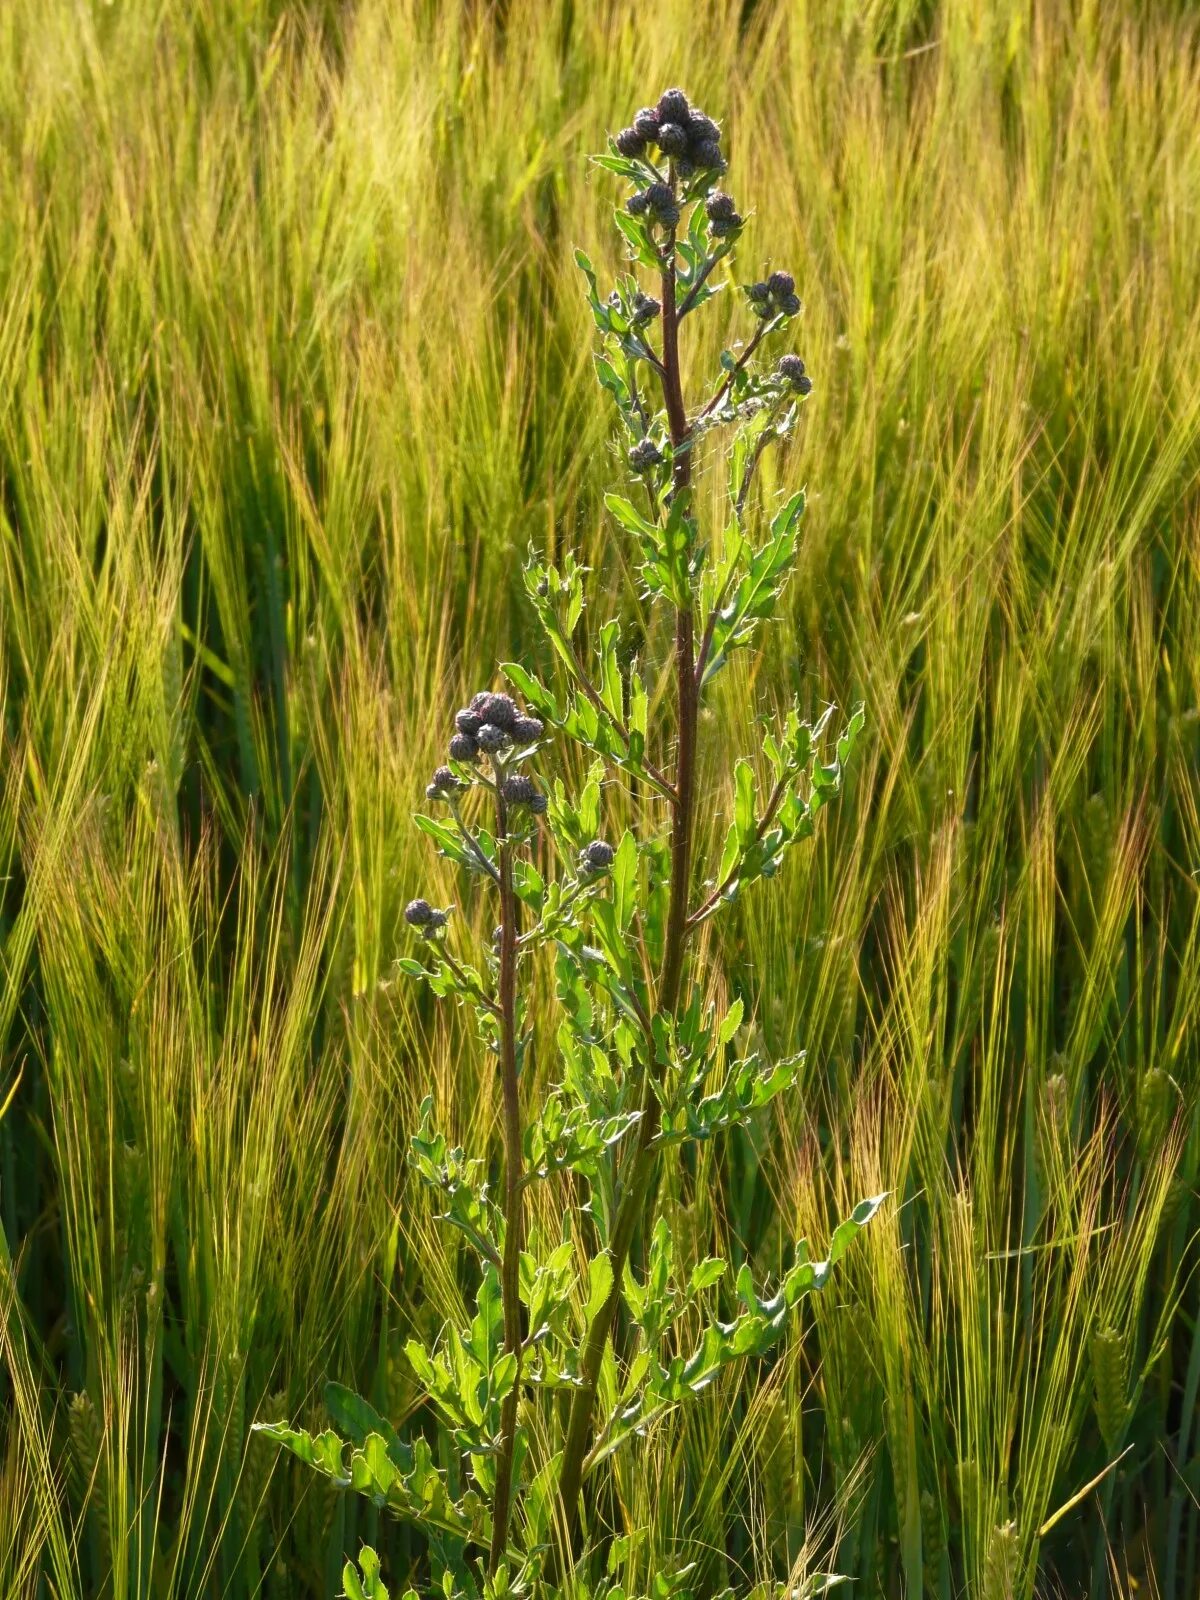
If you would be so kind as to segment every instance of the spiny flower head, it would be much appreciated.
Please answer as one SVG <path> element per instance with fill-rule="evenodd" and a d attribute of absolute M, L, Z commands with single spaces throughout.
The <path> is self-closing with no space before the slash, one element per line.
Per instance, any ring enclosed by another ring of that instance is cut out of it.
<path fill-rule="evenodd" d="M 515 774 L 506 778 L 501 785 L 501 794 L 506 803 L 515 807 L 525 807 L 533 809 L 536 801 L 541 797 L 532 780 L 523 774 Z"/>
<path fill-rule="evenodd" d="M 630 131 L 645 142 L 652 142 L 656 137 L 661 120 L 658 107 L 646 107 L 639 110 L 632 120 Z"/>
<path fill-rule="evenodd" d="M 679 220 L 680 208 L 676 197 L 671 187 L 665 183 L 657 182 L 650 185 L 644 192 L 647 207 L 653 218 L 665 226 L 673 226 Z"/>
<path fill-rule="evenodd" d="M 794 280 L 791 274 L 780 270 L 771 274 L 768 280 L 755 282 L 746 287 L 746 292 L 751 308 L 758 317 L 765 319 L 776 315 L 795 316 L 801 311 L 801 303 L 794 291 Z"/>
<path fill-rule="evenodd" d="M 636 159 L 644 154 L 647 140 L 633 125 L 619 131 L 615 137 L 614 142 L 619 153 L 628 159 Z"/>
<path fill-rule="evenodd" d="M 807 374 L 804 361 L 797 355 L 788 353 L 781 357 L 777 366 L 777 375 L 788 383 L 793 390 L 802 395 L 808 395 L 812 389 L 812 380 Z"/>
<path fill-rule="evenodd" d="M 463 708 L 457 712 L 455 718 L 455 726 L 458 731 L 473 737 L 478 732 L 483 720 L 475 710 Z"/>
<path fill-rule="evenodd" d="M 519 713 L 517 705 L 509 695 L 501 693 L 486 693 L 481 698 L 477 710 L 483 723 L 488 723 L 505 730 L 510 730 Z"/>
<path fill-rule="evenodd" d="M 614 857 L 614 849 L 605 841 L 597 839 L 585 846 L 580 855 L 580 868 L 585 871 L 596 873 L 605 871 L 611 867 Z"/>
<path fill-rule="evenodd" d="M 447 799 L 455 796 L 467 785 L 463 785 L 449 766 L 439 766 L 435 771 L 429 784 L 426 789 L 426 796 L 431 799 Z"/>
<path fill-rule="evenodd" d="M 657 107 L 657 112 L 660 123 L 673 123 L 686 126 L 691 110 L 687 96 L 682 89 L 676 87 L 666 90 L 660 97 Z"/>
<path fill-rule="evenodd" d="M 642 326 L 658 317 L 661 311 L 661 304 L 659 300 L 639 290 L 635 296 L 632 305 L 632 320 L 635 326 Z"/>
<path fill-rule="evenodd" d="M 472 762 L 476 760 L 478 755 L 478 748 L 476 740 L 472 735 L 464 732 L 457 732 L 449 741 L 449 754 L 452 759 L 464 762 Z"/>
<path fill-rule="evenodd" d="M 422 937 L 429 938 L 432 934 L 446 925 L 448 918 L 447 911 L 434 908 L 428 901 L 422 898 L 418 898 L 409 902 L 405 907 L 404 916 L 407 923 L 419 931 Z"/>
<path fill-rule="evenodd" d="M 512 743 L 512 736 L 510 731 L 490 722 L 485 722 L 481 727 L 475 739 L 479 749 L 489 754 L 496 754 Z"/>
<path fill-rule="evenodd" d="M 636 472 L 643 472 L 662 461 L 662 453 L 652 439 L 646 437 L 636 442 L 627 455 L 630 465 Z"/>
<path fill-rule="evenodd" d="M 660 125 L 656 141 L 663 154 L 673 157 L 681 157 L 688 153 L 689 147 L 688 133 L 685 127 L 675 121 L 666 121 Z"/>
<path fill-rule="evenodd" d="M 514 740 L 520 744 L 530 744 L 540 739 L 543 735 L 545 730 L 543 721 L 535 716 L 525 715 L 520 715 L 513 721 L 512 732 Z"/>

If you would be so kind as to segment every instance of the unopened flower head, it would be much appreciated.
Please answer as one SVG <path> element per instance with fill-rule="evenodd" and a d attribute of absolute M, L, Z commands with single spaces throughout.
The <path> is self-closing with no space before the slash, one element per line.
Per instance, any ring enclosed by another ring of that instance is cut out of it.
<path fill-rule="evenodd" d="M 441 766 L 436 769 L 426 790 L 426 797 L 432 799 L 447 799 L 455 797 L 464 786 L 449 766 Z"/>
<path fill-rule="evenodd" d="M 657 107 L 647 107 L 639 110 L 632 120 L 631 129 L 639 138 L 646 142 L 654 140 L 657 134 L 661 119 Z"/>
<path fill-rule="evenodd" d="M 661 311 L 661 302 L 639 290 L 634 299 L 632 306 L 632 320 L 635 326 L 642 326 L 658 317 Z"/>
<path fill-rule="evenodd" d="M 690 106 L 686 94 L 680 89 L 676 87 L 666 90 L 660 97 L 657 108 L 660 123 L 673 123 L 686 126 L 690 115 Z"/>
<path fill-rule="evenodd" d="M 539 718 L 527 715 L 521 715 L 515 719 L 511 730 L 514 740 L 518 743 L 524 745 L 530 744 L 542 738 L 545 730 L 543 721 Z"/>
<path fill-rule="evenodd" d="M 449 754 L 452 759 L 464 762 L 472 762 L 477 759 L 478 749 L 475 737 L 461 731 L 451 737 L 449 744 Z"/>
<path fill-rule="evenodd" d="M 501 794 L 506 803 L 515 807 L 530 807 L 537 796 L 538 792 L 532 780 L 523 774 L 513 774 L 505 779 L 501 786 Z"/>
<path fill-rule="evenodd" d="M 812 380 L 808 375 L 803 360 L 796 354 L 785 354 L 778 362 L 777 375 L 786 382 L 794 392 L 806 397 L 812 390 Z"/>
<path fill-rule="evenodd" d="M 628 459 L 631 467 L 638 472 L 643 472 L 660 463 L 663 459 L 662 453 L 653 440 L 647 437 L 637 441 L 628 453 Z"/>
<path fill-rule="evenodd" d="M 692 108 L 689 114 L 687 126 L 690 140 L 696 145 L 708 142 L 719 143 L 721 136 L 720 126 L 700 109 Z"/>
<path fill-rule="evenodd" d="M 448 912 L 434 908 L 426 899 L 418 898 L 407 903 L 404 914 L 406 922 L 420 932 L 422 936 L 427 938 L 447 924 Z"/>
<path fill-rule="evenodd" d="M 658 131 L 657 142 L 663 154 L 673 157 L 681 157 L 688 153 L 689 141 L 686 128 L 678 123 L 671 121 L 662 123 Z"/>
<path fill-rule="evenodd" d="M 680 208 L 674 192 L 669 185 L 662 183 L 652 183 L 645 192 L 645 196 L 649 210 L 655 220 L 668 227 L 673 226 L 679 220 Z"/>
<path fill-rule="evenodd" d="M 611 867 L 614 857 L 614 851 L 611 845 L 602 840 L 594 840 L 583 848 L 580 857 L 580 865 L 583 870 L 596 873 L 605 871 Z"/>
<path fill-rule="evenodd" d="M 512 737 L 509 731 L 490 722 L 485 722 L 480 729 L 475 739 L 479 749 L 489 754 L 495 754 L 501 751 L 511 744 Z"/>
<path fill-rule="evenodd" d="M 505 730 L 510 730 L 519 713 L 517 705 L 509 695 L 501 693 L 491 693 L 484 697 L 478 709 L 483 722 L 491 724 Z"/>
<path fill-rule="evenodd" d="M 636 159 L 644 154 L 646 145 L 646 139 L 635 127 L 631 126 L 619 131 L 615 137 L 614 142 L 619 153 L 628 159 Z"/>
<path fill-rule="evenodd" d="M 464 708 L 457 712 L 455 718 L 455 726 L 458 732 L 474 737 L 482 723 L 482 717 L 473 709 Z"/>

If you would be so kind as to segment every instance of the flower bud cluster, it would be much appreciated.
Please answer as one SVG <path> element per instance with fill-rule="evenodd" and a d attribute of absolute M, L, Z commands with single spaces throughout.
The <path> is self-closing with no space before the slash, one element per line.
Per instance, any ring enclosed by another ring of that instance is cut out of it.
<path fill-rule="evenodd" d="M 709 231 L 713 238 L 717 239 L 735 236 L 743 226 L 743 218 L 738 212 L 731 196 L 719 190 L 714 190 L 705 199 L 705 208 L 709 223 Z"/>
<path fill-rule="evenodd" d="M 605 841 L 597 839 L 586 845 L 580 853 L 579 862 L 579 871 L 583 874 L 593 875 L 607 871 L 612 865 L 614 858 L 614 848 Z"/>
<path fill-rule="evenodd" d="M 642 473 L 661 463 L 663 459 L 662 452 L 651 438 L 645 437 L 636 442 L 628 453 L 629 464 L 635 472 Z"/>
<path fill-rule="evenodd" d="M 507 757 L 519 759 L 526 748 L 535 744 L 544 736 L 545 728 L 541 719 L 522 712 L 510 695 L 481 690 L 472 699 L 469 705 L 455 713 L 455 729 L 448 746 L 450 760 L 464 764 L 477 764 L 483 755 L 491 756 L 494 765 L 503 766 Z M 546 809 L 545 796 L 537 794 L 530 779 L 514 776 L 502 780 L 501 792 L 511 805 L 524 806 L 538 815 Z M 427 798 L 453 802 L 469 785 L 450 766 L 438 766 L 426 790 Z M 511 794 L 506 791 L 506 786 L 516 785 Z"/>
<path fill-rule="evenodd" d="M 671 186 L 662 182 L 655 182 L 642 191 L 635 192 L 626 203 L 626 210 L 630 215 L 644 217 L 667 228 L 672 228 L 678 223 L 681 213 L 679 202 Z"/>
<path fill-rule="evenodd" d="M 685 93 L 676 87 L 662 94 L 656 105 L 645 107 L 638 111 L 631 124 L 616 135 L 614 142 L 619 153 L 628 159 L 642 158 L 653 147 L 674 163 L 677 174 L 686 179 L 701 171 L 724 171 L 726 164 L 721 148 L 721 130 L 718 124 L 697 107 L 691 106 Z"/>
<path fill-rule="evenodd" d="M 812 390 L 813 386 L 811 378 L 807 373 L 804 361 L 797 355 L 789 353 L 781 357 L 777 365 L 776 376 L 785 383 L 796 393 L 806 397 Z"/>
<path fill-rule="evenodd" d="M 795 291 L 795 283 L 792 275 L 784 271 L 775 271 L 767 280 L 755 282 L 748 286 L 746 291 L 751 307 L 755 314 L 764 320 L 777 315 L 794 316 L 801 311 L 801 302 Z"/>
<path fill-rule="evenodd" d="M 430 938 L 438 931 L 446 926 L 449 911 L 435 908 L 424 898 L 417 898 L 407 903 L 404 913 L 405 921 L 420 933 L 422 938 Z"/>

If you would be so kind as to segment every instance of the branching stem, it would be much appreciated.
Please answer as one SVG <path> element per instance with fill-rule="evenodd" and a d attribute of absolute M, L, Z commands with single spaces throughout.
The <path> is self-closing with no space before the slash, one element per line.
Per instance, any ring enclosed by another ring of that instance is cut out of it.
<path fill-rule="evenodd" d="M 643 1019 L 645 1062 L 637 1142 L 618 1190 L 615 1221 L 608 1247 L 613 1267 L 612 1290 L 589 1327 L 580 1360 L 580 1385 L 573 1395 L 559 1476 L 560 1495 L 570 1546 L 574 1544 L 583 1471 L 588 1455 L 599 1370 L 621 1298 L 623 1277 L 633 1240 L 646 1208 L 656 1163 L 654 1144 L 662 1113 L 654 1083 L 660 1067 L 651 1016 Z M 677 608 L 674 665 L 677 695 L 678 743 L 671 836 L 671 883 L 662 968 L 655 998 L 655 1013 L 668 1018 L 676 1012 L 680 994 L 687 934 L 699 694 L 696 678 L 694 615 L 690 602 Z M 674 454 L 673 493 L 678 494 L 690 484 L 691 454 L 686 445 L 690 431 L 680 377 L 674 234 L 664 253 L 662 273 L 663 391 Z"/>
<path fill-rule="evenodd" d="M 501 1276 L 505 1350 L 514 1356 L 517 1368 L 512 1386 L 502 1406 L 500 1443 L 497 1458 L 492 1538 L 489 1556 L 489 1572 L 494 1573 L 506 1550 L 512 1498 L 512 1482 L 518 1415 L 523 1344 L 520 1298 L 520 1261 L 523 1241 L 522 1131 L 516 1055 L 516 1026 L 517 902 L 513 884 L 513 844 L 508 835 L 507 810 L 503 795 L 497 790 L 497 812 L 501 932 L 499 966 L 500 1051 L 502 1079 L 505 1161 L 505 1236 Z"/>

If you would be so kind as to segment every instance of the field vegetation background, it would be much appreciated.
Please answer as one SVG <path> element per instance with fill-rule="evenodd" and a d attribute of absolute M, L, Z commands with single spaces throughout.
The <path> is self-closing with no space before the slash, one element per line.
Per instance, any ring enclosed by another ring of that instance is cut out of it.
<path fill-rule="evenodd" d="M 409 824 L 450 714 L 502 659 L 532 657 L 519 571 L 528 543 L 590 561 L 634 637 L 644 616 L 601 496 L 617 469 L 572 247 L 616 272 L 611 185 L 584 157 L 669 82 L 725 118 L 750 274 L 770 238 L 807 304 L 799 348 L 817 382 L 797 440 L 767 482 L 810 487 L 801 566 L 769 651 L 730 669 L 702 735 L 710 750 L 754 748 L 753 718 L 797 692 L 806 711 L 863 698 L 870 718 L 844 798 L 777 894 L 750 894 L 721 925 L 724 975 L 773 1049 L 808 1048 L 800 1092 L 667 1185 L 676 1237 L 770 1273 L 784 1245 L 884 1187 L 894 1195 L 746 1401 L 733 1375 L 596 1475 L 618 1532 L 613 1572 L 633 1595 L 664 1565 L 694 1560 L 696 1591 L 833 1567 L 866 1596 L 1196 1595 L 1200 1588 L 1200 1297 L 1196 1279 L 1200 914 L 1200 22 L 1186 5 L 1052 0 L 514 0 L 493 6 L 389 0 L 305 6 L 274 0 L 6 0 L 0 34 L 0 1594 L 56 1597 L 331 1596 L 360 1537 L 374 1542 L 397 1589 L 422 1559 L 413 1535 L 311 1481 L 248 1431 L 255 1418 L 321 1425 L 324 1380 L 351 1382 L 406 1428 L 421 1427 L 402 1343 L 437 1326 L 463 1294 L 454 1259 L 404 1161 L 421 1097 L 463 1141 L 495 1138 L 498 1089 L 464 1019 L 393 976 L 407 898 L 462 899 Z M 715 370 L 722 317 L 685 354 L 692 374 Z"/>

